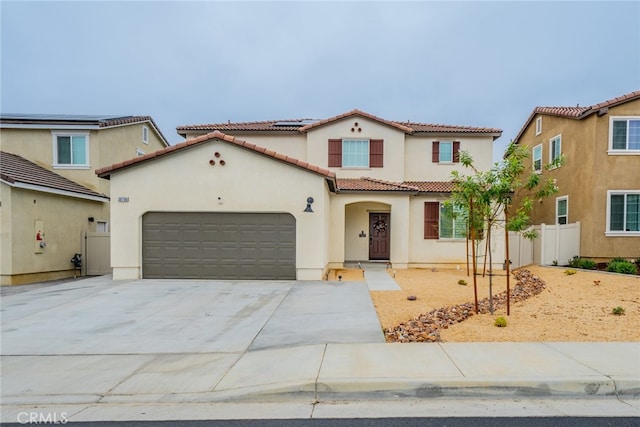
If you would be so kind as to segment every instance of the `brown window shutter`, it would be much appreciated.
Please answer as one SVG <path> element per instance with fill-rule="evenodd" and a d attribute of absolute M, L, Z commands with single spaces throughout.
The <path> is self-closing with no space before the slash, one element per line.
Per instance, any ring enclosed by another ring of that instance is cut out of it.
<path fill-rule="evenodd" d="M 440 206 L 439 202 L 424 202 L 424 239 L 439 239 L 439 216 Z"/>
<path fill-rule="evenodd" d="M 460 161 L 459 151 L 460 149 L 460 142 L 458 141 L 453 141 L 453 162 L 457 163 L 458 162 Z"/>
<path fill-rule="evenodd" d="M 328 167 L 342 167 L 342 139 L 328 139 Z"/>
<path fill-rule="evenodd" d="M 439 161 L 439 141 L 433 141 L 432 146 L 432 162 L 434 163 L 438 163 Z"/>
<path fill-rule="evenodd" d="M 371 139 L 369 149 L 370 153 L 369 166 L 373 168 L 374 167 L 380 168 L 383 167 L 383 139 Z"/>

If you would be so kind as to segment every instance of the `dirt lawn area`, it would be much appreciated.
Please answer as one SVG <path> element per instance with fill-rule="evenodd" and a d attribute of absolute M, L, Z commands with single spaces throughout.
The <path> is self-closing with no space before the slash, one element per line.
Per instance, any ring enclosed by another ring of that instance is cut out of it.
<path fill-rule="evenodd" d="M 640 276 L 622 275 L 575 269 L 575 275 L 565 275 L 566 268 L 530 266 L 525 268 L 543 280 L 547 284 L 542 293 L 511 305 L 511 314 L 507 317 L 505 308 L 500 308 L 493 314 L 482 314 L 476 315 L 439 332 L 443 342 L 506 342 L 583 341 L 603 342 L 612 341 L 640 341 Z M 467 276 L 465 270 L 427 269 L 387 270 L 403 290 L 397 291 L 370 291 L 381 325 L 385 330 L 431 310 L 474 301 L 473 276 Z M 493 277 L 493 295 L 506 291 L 506 278 L 503 271 L 499 271 L 500 277 Z M 478 300 L 489 297 L 489 278 L 478 276 Z M 362 270 L 338 270 L 344 281 L 363 280 Z M 508 323 L 506 328 L 494 327 L 494 321 L 497 316 L 505 316 Z M 612 314 L 612 309 L 617 306 L 624 308 L 625 314 L 620 316 Z M 414 302 L 406 298 L 411 295 L 418 297 Z M 467 286 L 458 284 L 458 280 L 466 280 Z M 511 287 L 516 283 L 512 276 Z"/>

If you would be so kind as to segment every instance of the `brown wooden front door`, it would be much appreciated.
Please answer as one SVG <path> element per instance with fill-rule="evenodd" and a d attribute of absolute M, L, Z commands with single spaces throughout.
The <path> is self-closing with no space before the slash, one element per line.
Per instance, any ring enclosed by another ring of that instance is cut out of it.
<path fill-rule="evenodd" d="M 369 213 L 369 260 L 389 260 L 390 256 L 390 213 Z"/>

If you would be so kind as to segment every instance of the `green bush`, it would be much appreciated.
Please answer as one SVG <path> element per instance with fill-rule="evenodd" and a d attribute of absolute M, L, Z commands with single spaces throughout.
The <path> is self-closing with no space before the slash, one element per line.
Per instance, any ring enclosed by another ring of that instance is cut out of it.
<path fill-rule="evenodd" d="M 466 280 L 460 279 L 458 282 L 459 285 L 466 286 L 467 284 Z"/>
<path fill-rule="evenodd" d="M 637 274 L 638 272 L 637 266 L 633 263 L 625 260 L 613 260 L 607 264 L 606 271 L 624 274 Z"/>
<path fill-rule="evenodd" d="M 570 267 L 575 268 L 583 269 L 594 270 L 597 268 L 597 263 L 594 261 L 590 259 L 581 258 L 577 256 L 568 261 Z"/>
<path fill-rule="evenodd" d="M 565 270 L 564 273 L 566 275 L 573 275 L 577 273 L 575 270 L 574 270 L 568 269 L 570 270 Z"/>
<path fill-rule="evenodd" d="M 497 327 L 506 327 L 507 325 L 507 321 L 505 317 L 501 316 L 495 319 L 494 325 Z"/>
<path fill-rule="evenodd" d="M 612 309 L 612 313 L 615 315 L 623 315 L 625 314 L 625 310 L 623 307 L 619 306 L 616 307 Z"/>

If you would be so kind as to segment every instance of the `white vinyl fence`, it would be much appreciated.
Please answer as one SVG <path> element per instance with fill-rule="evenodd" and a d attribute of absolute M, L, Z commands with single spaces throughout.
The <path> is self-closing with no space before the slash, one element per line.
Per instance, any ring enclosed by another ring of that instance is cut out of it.
<path fill-rule="evenodd" d="M 515 268 L 532 264 L 543 265 L 553 265 L 556 261 L 558 265 L 566 265 L 571 258 L 580 255 L 580 222 L 562 225 L 550 225 L 542 224 L 531 227 L 538 232 L 539 236 L 536 240 L 530 240 L 523 237 L 522 233 L 509 232 L 509 248 L 511 263 L 511 268 Z"/>

